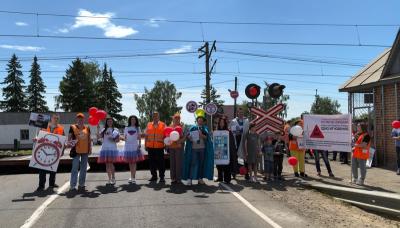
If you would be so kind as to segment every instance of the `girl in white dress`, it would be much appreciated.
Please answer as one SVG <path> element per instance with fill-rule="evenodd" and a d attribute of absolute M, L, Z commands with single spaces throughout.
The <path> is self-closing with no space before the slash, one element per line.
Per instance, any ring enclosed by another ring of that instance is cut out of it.
<path fill-rule="evenodd" d="M 127 163 L 129 164 L 131 175 L 131 177 L 128 182 L 134 184 L 136 183 L 135 177 L 136 171 L 136 163 L 144 160 L 144 157 L 141 151 L 141 132 L 140 130 L 138 118 L 135 116 L 130 116 L 128 119 L 128 123 L 127 127 L 125 127 L 124 131 L 124 135 L 125 145 L 123 151 L 124 156 L 123 160 Z"/>
<path fill-rule="evenodd" d="M 119 132 L 117 128 L 114 128 L 113 122 L 113 118 L 107 118 L 106 121 L 105 128 L 101 130 L 99 134 L 98 133 L 98 138 L 102 138 L 102 146 L 100 151 L 100 155 L 98 158 L 98 163 L 105 163 L 106 165 L 106 169 L 108 176 L 109 180 L 107 184 L 108 185 L 115 185 L 116 181 L 115 180 L 115 168 L 113 163 L 117 162 L 118 156 L 118 151 L 116 143 L 119 141 Z"/>

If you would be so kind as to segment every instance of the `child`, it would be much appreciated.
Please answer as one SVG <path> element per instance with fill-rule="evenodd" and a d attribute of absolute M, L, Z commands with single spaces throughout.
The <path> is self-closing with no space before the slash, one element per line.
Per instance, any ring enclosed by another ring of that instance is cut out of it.
<path fill-rule="evenodd" d="M 284 154 L 288 152 L 285 140 L 285 136 L 280 135 L 274 146 L 274 152 L 275 150 L 274 157 L 274 179 L 277 180 L 283 180 L 282 174 L 283 164 L 283 160 Z"/>
<path fill-rule="evenodd" d="M 248 165 L 249 173 L 251 182 L 258 182 L 257 177 L 257 157 L 261 154 L 260 147 L 261 149 L 260 142 L 260 138 L 258 134 L 256 133 L 255 128 L 255 124 L 250 124 L 249 128 L 249 132 L 245 135 L 244 140 L 244 157 Z"/>
<path fill-rule="evenodd" d="M 106 165 L 106 169 L 108 176 L 109 180 L 107 184 L 108 185 L 115 185 L 116 181 L 115 180 L 115 168 L 113 163 L 117 161 L 118 153 L 117 145 L 116 144 L 119 140 L 119 133 L 118 129 L 114 128 L 113 121 L 114 120 L 110 117 L 106 119 L 105 123 L 105 128 L 100 131 L 100 134 L 98 134 L 98 138 L 101 138 L 103 142 L 102 145 L 100 152 L 100 155 L 98 159 L 98 163 L 105 163 Z"/>
<path fill-rule="evenodd" d="M 128 124 L 126 128 L 125 126 L 124 133 L 124 137 L 125 143 L 123 151 L 123 160 L 127 163 L 129 164 L 130 172 L 131 172 L 131 176 L 128 181 L 129 184 L 136 184 L 135 176 L 136 172 L 136 162 L 139 162 L 144 160 L 144 156 L 141 152 L 141 132 L 140 130 L 138 118 L 135 116 L 130 116 L 128 119 Z"/>
<path fill-rule="evenodd" d="M 271 136 L 267 136 L 265 141 L 264 142 L 264 146 L 263 144 L 262 150 L 264 157 L 264 180 L 269 181 L 271 181 L 271 178 L 274 166 L 274 148 L 275 150 L 272 140 L 273 140 Z"/>

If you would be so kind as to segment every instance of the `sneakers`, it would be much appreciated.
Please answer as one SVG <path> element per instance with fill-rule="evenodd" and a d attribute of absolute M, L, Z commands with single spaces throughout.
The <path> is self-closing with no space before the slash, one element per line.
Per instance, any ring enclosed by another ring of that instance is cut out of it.
<path fill-rule="evenodd" d="M 188 180 L 186 184 L 187 186 L 191 186 L 192 184 L 192 180 Z"/>
<path fill-rule="evenodd" d="M 356 184 L 361 186 L 364 185 L 364 180 L 358 179 L 356 183 Z"/>
<path fill-rule="evenodd" d="M 38 192 L 45 190 L 43 189 L 45 188 L 40 186 L 35 190 Z"/>
<path fill-rule="evenodd" d="M 165 179 L 164 178 L 160 178 L 159 183 L 165 183 Z"/>
<path fill-rule="evenodd" d="M 204 180 L 200 179 L 198 181 L 199 186 L 200 185 L 204 185 L 205 184 Z"/>
<path fill-rule="evenodd" d="M 111 185 L 115 185 L 116 184 L 116 180 L 114 178 L 112 179 L 111 179 L 110 183 Z"/>
<path fill-rule="evenodd" d="M 71 186 L 69 190 L 70 192 L 74 191 L 78 190 L 76 189 L 78 188 L 74 187 Z"/>
<path fill-rule="evenodd" d="M 318 171 L 317 176 L 321 176 L 321 172 L 319 172 Z"/>
<path fill-rule="evenodd" d="M 357 184 L 357 179 L 355 179 L 353 178 L 350 182 L 350 183 L 355 184 Z"/>
<path fill-rule="evenodd" d="M 136 184 L 136 182 L 135 178 L 129 178 L 128 183 L 131 184 Z"/>
<path fill-rule="evenodd" d="M 294 173 L 295 177 L 299 177 L 299 173 L 297 172 Z"/>
<path fill-rule="evenodd" d="M 329 173 L 329 177 L 333 178 L 334 177 L 335 177 L 333 173 Z"/>
<path fill-rule="evenodd" d="M 80 191 L 84 191 L 86 187 L 84 186 L 78 186 L 78 190 Z"/>
<path fill-rule="evenodd" d="M 60 187 L 56 184 L 52 185 L 49 185 L 50 190 L 51 189 L 55 188 L 59 188 Z"/>
<path fill-rule="evenodd" d="M 301 177 L 308 177 L 308 175 L 302 172 L 300 174 Z"/>

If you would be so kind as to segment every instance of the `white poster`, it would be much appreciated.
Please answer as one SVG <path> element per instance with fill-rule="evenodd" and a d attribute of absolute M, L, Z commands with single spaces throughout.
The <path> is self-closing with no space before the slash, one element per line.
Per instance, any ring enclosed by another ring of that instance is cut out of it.
<path fill-rule="evenodd" d="M 351 152 L 351 140 L 352 136 L 351 131 L 351 115 L 347 114 L 343 115 L 304 115 L 304 144 L 307 149 L 311 149 L 331 151 L 346 152 Z"/>
<path fill-rule="evenodd" d="M 45 131 L 40 131 L 37 137 L 37 141 L 34 145 L 33 151 L 32 152 L 32 156 L 29 165 L 29 167 L 56 172 L 58 167 L 59 162 L 63 152 L 67 137 L 65 136 L 49 133 Z"/>
<path fill-rule="evenodd" d="M 219 130 L 213 132 L 214 155 L 214 163 L 217 165 L 228 165 L 230 160 L 229 151 L 229 131 Z"/>

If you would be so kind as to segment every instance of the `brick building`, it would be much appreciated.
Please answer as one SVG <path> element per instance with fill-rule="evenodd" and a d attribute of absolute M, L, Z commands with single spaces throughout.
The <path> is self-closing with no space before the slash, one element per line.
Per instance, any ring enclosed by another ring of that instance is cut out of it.
<path fill-rule="evenodd" d="M 392 129 L 391 125 L 392 121 L 400 118 L 400 96 L 400 31 L 399 31 L 392 47 L 385 50 L 380 55 L 344 84 L 339 90 L 341 92 L 348 92 L 348 97 L 349 111 L 352 115 L 354 120 L 364 121 L 368 123 L 370 132 L 373 137 L 372 145 L 376 148 L 376 164 L 379 166 L 394 169 L 396 166 L 396 155 L 394 142 L 391 137 L 391 133 Z"/>

